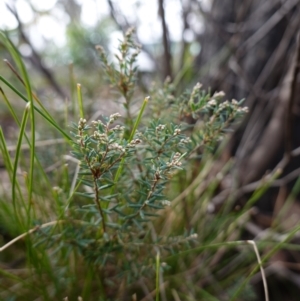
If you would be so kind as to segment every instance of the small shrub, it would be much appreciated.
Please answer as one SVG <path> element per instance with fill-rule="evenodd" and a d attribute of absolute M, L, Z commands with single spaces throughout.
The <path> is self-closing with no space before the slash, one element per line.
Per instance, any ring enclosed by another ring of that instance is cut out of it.
<path fill-rule="evenodd" d="M 138 113 L 133 112 L 132 105 L 137 106 L 136 83 L 138 69 L 136 63 L 140 47 L 133 42 L 133 30 L 129 30 L 122 41 L 115 56 L 118 63 L 110 62 L 102 47 L 97 47 L 103 67 L 113 89 L 117 90 L 124 99 L 125 117 L 116 112 L 107 117 L 102 116 L 97 120 L 88 121 L 88 116 L 84 116 L 84 109 L 79 100 L 80 120 L 71 125 L 71 140 L 66 128 L 62 129 L 46 111 L 37 111 L 36 103 L 27 114 L 40 114 L 66 137 L 72 148 L 71 153 L 78 168 L 72 173 L 73 186 L 67 172 L 63 181 L 54 188 L 50 197 L 54 202 L 51 214 L 38 214 L 32 196 L 37 197 L 31 182 L 21 189 L 24 184 L 19 183 L 17 177 L 11 177 L 15 182 L 13 189 L 15 195 L 22 195 L 20 203 L 15 196 L 12 208 L 6 204 L 6 212 L 13 212 L 18 218 L 20 227 L 15 232 L 27 231 L 19 238 L 25 238 L 29 264 L 35 269 L 30 280 L 20 281 L 9 274 L 9 283 L 19 282 L 23 289 L 13 295 L 36 296 L 44 295 L 47 300 L 56 299 L 64 294 L 74 298 L 81 294 L 85 300 L 105 300 L 121 298 L 134 292 L 135 284 L 140 283 L 140 287 L 144 287 L 142 295 L 162 284 L 153 280 L 160 277 L 162 272 L 176 269 L 176 263 L 169 257 L 194 248 L 199 244 L 197 229 L 186 227 L 184 223 L 164 223 L 170 226 L 169 230 L 159 231 L 163 220 L 169 220 L 172 209 L 172 198 L 184 192 L 191 181 L 199 162 L 204 166 L 206 158 L 212 158 L 226 131 L 233 122 L 248 110 L 236 101 L 223 101 L 224 93 L 220 92 L 211 95 L 202 90 L 198 83 L 193 90 L 177 97 L 175 89 L 168 80 L 161 87 L 155 86 L 150 95 L 140 104 Z M 30 168 L 43 173 L 37 157 L 35 163 Z M 1 152 L 7 155 L 5 140 L 2 135 Z M 15 174 L 18 164 L 9 167 L 11 174 Z M 32 292 L 32 286 L 37 284 L 41 286 L 36 292 Z M 34 205 L 26 206 L 26 197 Z M 49 216 L 56 216 L 55 220 L 49 221 Z M 156 255 L 162 263 L 157 266 Z M 185 219 L 183 214 L 177 221 Z M 20 149 L 15 157 L 21 156 Z M 186 123 L 187 118 L 194 122 Z M 34 101 L 29 101 L 32 107 Z M 24 130 L 21 137 L 26 135 Z M 3 226 L 7 226 L 9 219 Z"/>

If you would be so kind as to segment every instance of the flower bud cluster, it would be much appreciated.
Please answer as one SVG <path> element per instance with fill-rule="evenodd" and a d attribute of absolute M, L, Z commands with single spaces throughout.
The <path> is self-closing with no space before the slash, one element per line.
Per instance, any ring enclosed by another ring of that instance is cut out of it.
<path fill-rule="evenodd" d="M 188 144 L 192 142 L 193 141 L 189 138 L 191 137 L 187 137 L 187 138 L 182 139 L 178 142 L 181 144 Z"/>
<path fill-rule="evenodd" d="M 240 109 L 239 107 L 237 111 L 241 113 L 248 113 L 249 112 L 249 108 L 246 106 L 241 108 Z"/>
<path fill-rule="evenodd" d="M 217 102 L 216 99 L 212 98 L 214 99 L 212 99 L 209 101 L 208 102 L 204 107 L 204 109 L 212 109 L 217 106 Z"/>
<path fill-rule="evenodd" d="M 201 89 L 202 85 L 202 84 L 198 82 L 194 87 L 192 92 L 192 96 L 195 96 L 197 92 Z"/>
<path fill-rule="evenodd" d="M 142 140 L 140 139 L 133 139 L 128 145 L 128 147 L 134 147 L 142 142 Z"/>
<path fill-rule="evenodd" d="M 87 121 L 85 120 L 87 119 L 80 118 L 79 122 L 78 123 L 78 129 L 79 131 L 83 130 L 85 126 Z"/>
<path fill-rule="evenodd" d="M 167 200 L 162 200 L 161 203 L 163 206 L 168 206 L 168 208 L 171 204 L 171 202 Z"/>
<path fill-rule="evenodd" d="M 199 92 L 202 86 L 202 84 L 198 82 L 194 87 L 191 94 L 189 101 L 189 102 L 193 102 L 195 97 L 196 97 L 197 93 Z"/>
<path fill-rule="evenodd" d="M 242 113 L 247 113 L 248 111 L 248 107 L 239 107 L 239 104 L 237 100 L 233 99 L 232 100 L 230 103 L 228 100 L 227 100 L 219 105 L 218 111 L 220 112 L 221 111 L 229 108 L 237 112 Z"/>
<path fill-rule="evenodd" d="M 156 127 L 156 131 L 160 131 L 164 130 L 166 126 L 162 124 L 160 124 Z"/>
<path fill-rule="evenodd" d="M 120 125 L 116 125 L 116 126 L 110 129 L 113 131 L 124 131 L 125 127 Z"/>
<path fill-rule="evenodd" d="M 121 117 L 121 114 L 117 113 L 115 113 L 111 115 L 110 114 L 109 121 L 108 123 L 111 124 L 120 117 Z"/>
<path fill-rule="evenodd" d="M 174 130 L 174 136 L 180 135 L 181 133 L 181 129 L 177 128 Z"/>
<path fill-rule="evenodd" d="M 218 91 L 220 92 L 215 92 L 214 94 L 204 107 L 204 109 L 214 109 L 218 104 L 218 100 L 222 99 L 225 95 L 226 94 L 222 91 Z"/>
<path fill-rule="evenodd" d="M 179 167 L 183 164 L 180 161 L 181 157 L 181 153 L 177 152 L 176 152 L 172 159 L 172 161 L 167 163 L 167 166 L 170 167 Z"/>
<path fill-rule="evenodd" d="M 102 61 L 105 65 L 108 65 L 108 63 L 106 55 L 104 48 L 100 45 L 96 45 L 95 48 L 99 53 L 100 57 Z"/>
<path fill-rule="evenodd" d="M 96 126 L 100 124 L 100 125 L 104 126 L 103 122 L 101 120 L 97 120 L 97 121 L 94 120 L 90 123 L 92 123 L 92 125 L 96 127 Z"/>
<path fill-rule="evenodd" d="M 197 239 L 198 238 L 198 234 L 196 233 L 194 233 L 190 235 L 189 238 L 192 239 Z"/>
<path fill-rule="evenodd" d="M 97 131 L 95 131 L 93 135 L 94 139 L 101 141 L 107 141 L 107 135 L 99 132 Z"/>
<path fill-rule="evenodd" d="M 218 91 L 220 92 L 215 92 L 213 96 L 214 99 L 220 99 L 224 97 L 225 95 L 226 94 L 222 91 Z"/>
<path fill-rule="evenodd" d="M 120 144 L 116 143 L 113 143 L 109 145 L 108 148 L 110 150 L 114 150 L 122 152 L 125 152 L 125 150 Z"/>

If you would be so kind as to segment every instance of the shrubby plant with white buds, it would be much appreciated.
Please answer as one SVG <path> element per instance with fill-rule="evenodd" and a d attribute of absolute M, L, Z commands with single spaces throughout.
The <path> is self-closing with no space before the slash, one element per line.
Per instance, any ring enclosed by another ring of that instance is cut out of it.
<path fill-rule="evenodd" d="M 142 131 L 138 133 L 138 137 L 133 136 L 132 140 L 124 138 L 124 130 L 116 131 L 116 127 L 121 130 L 121 126 L 114 126 L 114 122 L 122 116 L 117 113 L 106 118 L 106 122 L 99 121 L 92 121 L 92 126 L 88 125 L 87 121 L 81 117 L 77 125 L 73 125 L 73 134 L 75 141 L 73 154 L 80 162 L 80 181 L 93 189 L 94 193 L 80 193 L 81 196 L 85 196 L 89 199 L 93 197 L 95 206 L 98 210 L 102 226 L 102 232 L 106 234 L 110 231 L 108 227 L 124 231 L 126 227 L 134 225 L 143 228 L 141 224 L 145 222 L 149 216 L 153 216 L 153 211 L 164 208 L 164 188 L 167 182 L 177 169 L 182 165 L 181 161 L 188 149 L 189 143 L 181 143 L 188 140 L 177 126 L 171 125 L 169 129 L 164 125 L 153 122 Z"/>
<path fill-rule="evenodd" d="M 168 237 L 152 237 L 147 234 L 151 229 L 150 225 L 155 217 L 164 213 L 163 209 L 167 206 L 172 206 L 172 202 L 167 200 L 166 189 L 174 175 L 188 165 L 195 152 L 203 145 L 214 147 L 223 134 L 223 130 L 238 116 L 245 112 L 247 108 L 241 108 L 235 100 L 222 102 L 224 92 L 218 92 L 211 96 L 201 90 L 201 84 L 197 84 L 189 96 L 172 97 L 173 106 L 169 109 L 170 103 L 165 102 L 166 110 L 155 118 L 150 118 L 145 109 L 150 98 L 146 98 L 135 121 L 130 110 L 130 105 L 134 92 L 135 79 L 137 70 L 135 66 L 138 46 L 133 43 L 131 30 L 126 34 L 117 54 L 118 64 L 109 63 L 106 55 L 101 47 L 97 47 L 100 53 L 100 59 L 111 83 L 124 98 L 124 107 L 128 111 L 124 119 L 118 112 L 89 124 L 85 119 L 81 118 L 78 123 L 73 125 L 74 149 L 72 153 L 80 163 L 80 169 L 78 182 L 82 184 L 78 189 L 77 194 L 91 201 L 84 204 L 85 212 L 89 218 L 94 215 L 94 224 L 89 224 L 92 229 L 89 233 L 98 233 L 97 240 L 92 240 L 92 244 L 97 245 L 93 252 L 88 251 L 88 258 L 105 266 L 116 262 L 121 253 L 127 257 L 127 267 L 122 273 L 126 272 L 129 278 L 133 278 L 132 273 L 137 268 L 151 274 L 155 272 L 154 267 L 145 263 L 149 258 L 141 258 L 136 254 L 145 248 L 153 255 L 156 250 L 160 250 L 162 256 L 168 253 L 165 248 L 167 244 L 173 253 L 183 249 L 181 243 L 185 242 L 185 248 L 196 243 L 197 233 L 187 233 L 181 237 L 173 238 L 171 243 Z M 201 119 L 206 122 L 199 131 L 190 132 L 188 123 L 175 124 L 170 118 L 175 113 L 169 114 L 170 110 L 176 111 L 178 115 L 177 120 L 182 119 L 182 114 L 192 116 L 196 119 Z M 157 89 L 150 101 L 156 103 L 164 93 Z M 164 89 L 168 91 L 172 90 L 171 83 L 165 83 Z M 85 248 L 91 249 L 89 245 L 82 248 L 81 252 L 85 254 Z M 119 274 L 123 267 L 118 266 Z M 143 276 L 138 272 L 137 278 Z M 93 239 L 89 236 L 84 239 Z"/>
<path fill-rule="evenodd" d="M 153 86 L 149 96 L 144 99 L 137 114 L 132 108 L 133 98 L 135 101 L 135 86 L 137 75 L 136 60 L 141 48 L 133 40 L 134 31 L 130 29 L 121 41 L 116 55 L 117 63 L 111 62 L 101 46 L 96 46 L 102 66 L 112 87 L 121 95 L 126 113 L 122 116 L 118 113 L 102 117 L 98 120 L 89 121 L 80 103 L 80 119 L 71 125 L 71 136 L 58 126 L 50 114 L 30 105 L 31 114 L 35 110 L 40 114 L 72 143 L 72 157 L 78 164 L 73 176 L 73 184 L 68 183 L 69 172 L 65 172 L 67 180 L 60 186 L 56 185 L 52 190 L 57 210 L 57 220 L 32 226 L 32 222 L 36 217 L 35 212 L 31 211 L 35 200 L 32 196 L 32 181 L 27 205 L 23 198 L 23 192 L 18 185 L 13 187 L 13 210 L 17 220 L 20 216 L 22 230 L 25 224 L 35 227 L 25 233 L 24 237 L 34 234 L 33 242 L 29 249 L 35 256 L 33 264 L 39 276 L 44 274 L 40 269 L 36 246 L 43 246 L 43 258 L 47 258 L 43 267 L 55 266 L 48 275 L 56 285 L 51 296 L 58 296 L 60 292 L 67 289 L 65 283 L 72 283 L 73 287 L 82 286 L 82 291 L 96 288 L 101 290 L 99 300 L 114 300 L 122 298 L 130 284 L 139 281 L 148 291 L 154 288 L 153 279 L 177 264 L 172 257 L 197 245 L 200 236 L 193 229 L 179 224 L 176 232 L 164 230 L 156 220 L 164 220 L 167 210 L 172 215 L 174 197 L 184 198 L 188 195 L 185 191 L 189 175 L 185 170 L 189 169 L 195 171 L 204 154 L 214 152 L 225 131 L 235 119 L 248 111 L 237 100 L 223 101 L 225 94 L 221 91 L 211 95 L 203 90 L 200 83 L 196 84 L 191 93 L 187 91 L 180 95 L 176 95 L 174 86 L 168 78 L 161 87 Z M 18 210 L 16 194 L 21 197 L 22 205 L 26 204 L 26 217 L 23 222 L 24 210 Z M 72 282 L 83 271 L 88 280 L 82 284 Z M 20 147 L 28 114 L 26 109 L 18 146 Z M 67 261 L 70 275 L 60 266 Z M 16 163 L 11 178 L 16 179 L 18 165 Z M 1 150 L 9 159 L 8 153 L 2 143 Z M 163 260 L 161 266 L 158 259 L 154 262 L 155 255 Z M 33 149 L 31 161 L 33 167 L 35 158 Z M 51 256 L 47 257 L 48 250 L 53 251 Z M 34 135 L 30 143 L 34 146 Z M 186 189 L 190 193 L 194 188 Z"/>

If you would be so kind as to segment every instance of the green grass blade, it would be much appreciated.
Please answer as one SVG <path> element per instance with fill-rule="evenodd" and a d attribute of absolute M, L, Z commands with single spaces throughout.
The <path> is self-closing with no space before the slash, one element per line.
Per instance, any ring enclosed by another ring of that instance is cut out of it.
<path fill-rule="evenodd" d="M 43 105 L 42 103 L 37 96 L 33 93 L 31 94 L 33 98 L 38 104 L 47 116 L 54 121 L 54 119 L 52 117 Z M 5 62 L 13 72 L 21 83 L 26 87 L 26 85 L 23 79 L 22 78 L 15 69 L 10 63 L 8 60 L 4 60 Z"/>
<path fill-rule="evenodd" d="M 28 210 L 30 210 L 32 201 L 33 182 L 34 172 L 35 147 L 35 116 L 33 99 L 31 86 L 28 74 L 24 64 L 18 51 L 12 42 L 5 36 L 4 42 L 8 50 L 12 56 L 19 69 L 25 85 L 27 96 L 29 100 L 28 104 L 30 105 L 26 107 L 21 125 L 21 129 L 19 138 L 18 143 L 15 161 L 14 167 L 13 184 L 12 182 L 13 187 L 12 192 L 13 190 L 13 201 L 15 205 L 15 186 L 14 181 L 16 177 L 16 173 L 17 169 L 19 156 L 20 154 L 21 144 L 25 131 L 25 127 L 27 122 L 28 114 L 28 109 L 30 113 L 31 133 L 30 141 L 31 143 L 30 152 L 30 167 L 29 174 L 28 197 L 28 203 L 29 205 Z M 28 219 L 31 214 L 27 214 Z"/>
<path fill-rule="evenodd" d="M 16 197 L 17 173 L 19 158 L 20 158 L 22 141 L 24 136 L 27 122 L 29 113 L 29 108 L 27 104 L 22 119 L 21 126 L 19 136 L 17 143 L 15 158 L 14 164 L 13 167 L 12 188 L 12 201 L 14 209 L 15 216 L 16 216 L 18 220 L 17 202 Z"/>
<path fill-rule="evenodd" d="M 2 127 L 0 127 L 0 149 L 2 156 L 5 169 L 8 173 L 10 180 L 11 182 L 12 180 L 13 166 L 11 160 L 9 152 L 7 146 Z"/>
<path fill-rule="evenodd" d="M 159 251 L 157 251 L 156 260 L 156 299 L 154 300 L 159 301 L 160 289 L 160 255 Z"/>
<path fill-rule="evenodd" d="M 38 108 L 35 106 L 34 105 L 34 109 L 46 120 L 57 130 L 65 137 L 71 145 L 72 137 L 68 134 L 55 122 L 53 118 L 50 118 L 45 114 Z M 0 81 L 1 81 L 12 90 L 16 94 L 22 99 L 26 102 L 28 103 L 30 101 L 20 92 L 4 78 L 0 75 Z"/>
<path fill-rule="evenodd" d="M 77 93 L 78 101 L 79 113 L 81 118 L 84 118 L 84 111 L 83 104 L 82 95 L 81 84 L 77 84 Z"/>
<path fill-rule="evenodd" d="M 12 184 L 13 180 L 14 167 L 12 163 L 8 148 L 6 142 L 1 126 L 0 129 L 0 148 L 4 162 L 6 169 L 6 170 L 8 173 L 11 182 Z M 14 184 L 18 191 L 18 196 L 24 205 L 25 204 L 24 201 L 23 194 L 22 194 L 19 182 L 16 178 Z"/>
<path fill-rule="evenodd" d="M 4 136 L 2 131 L 1 136 L 1 141 L 3 146 L 1 149 L 4 160 L 4 162 L 6 165 L 6 170 L 11 172 L 9 173 L 11 182 L 12 182 L 12 173 L 13 167 L 11 163 L 10 155 L 6 145 Z M 18 118 L 16 114 L 14 109 L 11 104 L 3 90 L 2 90 L 0 86 L 0 91 L 8 108 L 10 113 L 18 126 L 21 128 L 21 123 Z M 47 183 L 50 188 L 51 184 L 38 158 L 35 153 L 35 161 L 39 170 L 41 173 L 43 178 Z M 22 201 L 23 204 L 24 202 L 23 195 L 21 191 L 19 183 L 17 183 L 19 192 L 18 196 Z M 30 139 L 28 138 L 26 132 L 25 134 L 25 138 L 29 147 L 29 149 L 31 148 Z M 7 166 L 8 164 L 10 161 L 11 166 Z M 5 148 L 7 150 L 4 152 Z"/>
<path fill-rule="evenodd" d="M 69 81 L 70 87 L 71 105 L 71 112 L 73 115 L 74 117 L 76 114 L 76 96 L 75 98 L 76 85 L 74 73 L 73 63 L 69 64 Z"/>
<path fill-rule="evenodd" d="M 138 116 L 135 122 L 134 126 L 132 130 L 128 142 L 132 141 L 133 138 L 140 123 L 145 109 L 150 98 L 151 97 L 146 97 L 144 100 Z M 116 173 L 114 180 L 114 181 L 116 184 L 123 170 L 124 165 L 125 161 L 125 159 L 123 158 Z"/>

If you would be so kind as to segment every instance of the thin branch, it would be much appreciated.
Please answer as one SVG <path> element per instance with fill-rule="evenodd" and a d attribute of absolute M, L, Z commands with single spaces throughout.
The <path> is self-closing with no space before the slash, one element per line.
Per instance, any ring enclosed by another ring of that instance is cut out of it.
<path fill-rule="evenodd" d="M 117 15 L 121 15 L 116 11 L 116 9 L 112 1 L 111 0 L 107 0 L 110 10 L 110 15 L 121 32 L 125 33 L 126 32 L 128 28 L 135 27 L 137 27 L 134 25 L 129 23 L 124 15 L 123 16 L 123 22 L 120 22 L 120 21 L 117 16 Z M 148 50 L 146 46 L 142 44 L 138 38 L 138 36 L 136 36 L 136 40 L 138 44 L 142 45 L 142 50 L 147 53 L 147 54 L 155 65 L 157 70 L 158 66 L 156 60 L 152 53 Z"/>
<path fill-rule="evenodd" d="M 296 169 L 284 177 L 280 179 L 276 179 L 269 183 L 267 182 L 274 177 L 275 173 L 281 172 L 286 166 L 289 162 L 289 160 L 285 155 L 274 169 L 265 177 L 257 181 L 248 184 L 241 187 L 237 189 L 235 193 L 234 198 L 238 198 L 243 196 L 244 194 L 254 192 L 258 188 L 267 183 L 268 183 L 269 187 L 279 187 L 286 184 L 300 175 L 300 168 Z M 217 195 L 213 198 L 210 204 L 209 211 L 214 212 L 216 207 L 221 206 L 226 200 L 232 192 L 232 188 L 229 188 L 224 190 Z M 296 157 L 300 155 L 300 146 L 291 152 L 291 157 Z"/>
<path fill-rule="evenodd" d="M 268 301 L 269 301 L 268 287 L 264 270 L 263 268 L 261 259 L 255 241 L 251 240 L 247 240 L 246 243 L 251 244 L 253 246 L 255 254 L 256 254 L 257 260 L 260 268 L 263 284 L 265 295 L 265 300 Z"/>
<path fill-rule="evenodd" d="M 57 138 L 59 139 L 54 139 L 44 140 L 36 141 L 36 145 L 34 146 L 39 147 L 51 146 L 53 145 L 62 144 L 66 142 L 67 141 L 63 138 Z M 20 150 L 28 150 L 30 149 L 30 145 L 26 144 L 22 144 L 20 148 L 22 149 Z M 10 145 L 12 146 L 7 146 L 7 150 L 10 151 L 16 151 L 17 146 L 15 145 Z"/>
<path fill-rule="evenodd" d="M 85 157 L 85 161 L 90 170 L 91 171 L 94 185 L 93 189 L 95 194 L 94 201 L 97 207 L 101 217 L 101 220 L 104 234 L 106 231 L 106 229 L 105 218 L 103 210 L 99 200 L 99 191 L 98 187 L 97 180 L 100 176 L 98 173 L 99 171 L 98 169 L 96 170 L 92 167 L 88 158 L 86 154 Z M 102 162 L 101 160 L 100 166 L 102 165 L 108 151 L 108 147 L 105 154 L 102 158 Z M 81 146 L 84 147 L 82 140 L 81 141 Z"/>
<path fill-rule="evenodd" d="M 18 236 L 0 248 L 0 253 L 2 252 L 14 244 L 18 241 L 22 239 L 31 234 L 32 234 L 40 229 L 46 228 L 50 226 L 53 226 L 64 223 L 70 223 L 70 220 L 57 220 L 53 221 L 40 225 L 37 226 Z M 85 222 L 80 220 L 72 220 L 72 222 L 79 224 L 89 224 Z"/>
<path fill-rule="evenodd" d="M 121 14 L 117 14 L 116 11 L 115 7 L 112 1 L 111 0 L 107 0 L 110 9 L 110 13 L 111 17 L 115 22 L 119 29 L 120 30 L 124 33 L 128 30 L 127 29 L 131 27 L 125 16 L 123 14 L 123 22 L 121 22 L 118 19 L 117 15 L 121 16 L 119 15 Z"/>
<path fill-rule="evenodd" d="M 290 46 L 290 42 L 296 34 L 300 24 L 300 19 L 298 14 L 295 14 L 290 21 L 284 33 L 280 42 L 267 61 L 259 75 L 255 81 L 254 87 L 261 90 L 264 85 L 267 81 L 278 65 L 283 62 L 286 56 Z"/>
<path fill-rule="evenodd" d="M 46 77 L 48 81 L 56 92 L 65 100 L 66 96 L 64 92 L 59 85 L 55 79 L 52 73 L 42 62 L 42 60 L 40 56 L 35 50 L 33 46 L 23 29 L 23 26 L 19 18 L 17 11 L 6 3 L 6 6 L 11 13 L 13 14 L 16 19 L 18 23 L 18 29 L 22 39 L 30 48 L 32 52 L 31 59 L 30 59 L 34 66 Z"/>
<path fill-rule="evenodd" d="M 185 60 L 186 53 L 188 45 L 184 37 L 184 35 L 189 28 L 190 30 L 190 28 L 188 20 L 188 16 L 191 11 L 191 2 L 185 3 L 186 1 L 181 0 L 182 11 L 182 15 L 183 27 L 181 36 L 181 52 L 180 57 L 179 70 L 183 69 Z"/>
<path fill-rule="evenodd" d="M 97 183 L 97 178 L 93 175 L 94 186 L 95 198 L 94 200 L 97 206 L 102 219 L 102 224 L 104 234 L 106 232 L 106 228 L 105 219 L 104 213 L 99 200 L 99 191 Z M 92 172 L 92 169 L 91 170 Z"/>
<path fill-rule="evenodd" d="M 251 48 L 252 48 L 268 34 L 274 27 L 276 25 L 293 9 L 293 7 L 299 4 L 299 0 L 288 0 L 290 1 L 285 1 L 282 5 L 263 25 L 239 47 L 238 52 L 243 55 L 244 54 L 248 53 Z"/>
<path fill-rule="evenodd" d="M 295 102 L 297 87 L 298 83 L 297 82 L 298 75 L 300 71 L 300 32 L 298 32 L 297 39 L 296 53 L 295 62 L 291 84 L 290 96 L 289 98 L 286 115 L 285 132 L 285 155 L 289 161 L 290 157 L 291 159 L 292 144 L 293 130 L 293 107 Z"/>
<path fill-rule="evenodd" d="M 18 236 L 0 248 L 0 252 L 1 252 L 8 248 L 12 245 L 18 241 L 35 232 L 40 229 L 42 229 L 51 226 L 66 222 L 68 222 L 65 220 L 55 220 L 57 221 L 52 221 L 35 227 L 24 233 Z"/>
<path fill-rule="evenodd" d="M 170 77 L 172 80 L 172 68 L 171 66 L 172 58 L 170 50 L 170 43 L 168 30 L 165 18 L 164 1 L 165 0 L 158 0 L 159 8 L 159 13 L 161 18 L 161 22 L 163 34 L 164 57 L 164 78 Z"/>

